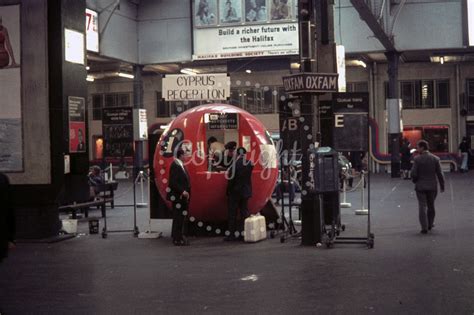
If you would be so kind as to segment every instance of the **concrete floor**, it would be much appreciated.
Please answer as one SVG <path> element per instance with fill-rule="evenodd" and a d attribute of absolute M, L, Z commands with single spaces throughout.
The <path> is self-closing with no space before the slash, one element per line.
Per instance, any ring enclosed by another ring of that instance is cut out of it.
<path fill-rule="evenodd" d="M 132 237 L 131 233 L 110 234 L 108 239 L 103 239 L 98 235 L 83 234 L 73 239 L 53 244 L 19 244 L 0 268 L 0 314 L 96 314 L 219 313 L 271 313 L 276 314 L 329 312 L 339 314 L 377 313 L 382 314 L 474 314 L 474 211 L 473 172 L 466 174 L 447 174 L 446 193 L 438 195 L 436 225 L 432 233 L 425 235 L 419 234 L 417 203 L 411 182 L 384 175 L 372 175 L 372 220 L 376 248 L 369 250 L 363 245 L 336 245 L 333 249 L 300 246 L 300 240 L 290 240 L 283 244 L 276 238 L 254 244 L 226 243 L 219 237 L 192 238 L 190 247 L 173 247 L 169 238 L 153 239 L 139 239 Z M 354 204 L 351 209 L 342 209 L 343 222 L 348 226 L 343 236 L 364 234 L 366 217 L 353 215 L 360 201 L 360 190 L 348 194 L 348 200 Z M 130 207 L 109 211 L 111 228 L 131 227 Z M 139 209 L 140 230 L 147 228 L 146 209 Z M 79 228 L 83 233 L 88 230 L 84 221 Z"/>

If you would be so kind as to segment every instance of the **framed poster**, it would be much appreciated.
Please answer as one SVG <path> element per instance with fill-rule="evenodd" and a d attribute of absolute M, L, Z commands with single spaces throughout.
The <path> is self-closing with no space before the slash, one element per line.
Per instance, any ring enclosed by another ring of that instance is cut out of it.
<path fill-rule="evenodd" d="M 69 127 L 69 152 L 72 153 L 86 152 L 86 135 L 85 112 L 85 99 L 81 97 L 70 96 L 68 99 Z"/>
<path fill-rule="evenodd" d="M 22 119 L 21 78 L 21 54 L 20 21 L 20 5 L 11 5 L 9 6 L 0 6 L 0 113 L 0 171 L 7 172 L 19 172 L 23 171 L 23 140 Z"/>

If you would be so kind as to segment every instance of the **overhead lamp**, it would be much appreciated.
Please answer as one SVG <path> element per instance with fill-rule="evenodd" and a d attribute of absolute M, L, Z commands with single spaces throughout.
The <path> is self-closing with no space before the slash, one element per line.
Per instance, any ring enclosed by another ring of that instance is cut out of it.
<path fill-rule="evenodd" d="M 127 73 L 122 72 L 118 72 L 117 76 L 118 75 L 120 77 L 128 78 L 130 79 L 134 79 L 134 75 Z"/>
<path fill-rule="evenodd" d="M 361 66 L 365 68 L 367 67 L 366 63 L 364 61 L 360 60 L 356 60 L 357 65 Z"/>
<path fill-rule="evenodd" d="M 88 75 L 86 78 L 86 81 L 93 82 L 94 82 L 95 78 L 92 76 Z"/>
<path fill-rule="evenodd" d="M 444 57 L 445 56 L 442 56 L 439 58 L 440 64 L 444 64 L 444 60 L 445 62 Z"/>
<path fill-rule="evenodd" d="M 90 70 L 90 66 L 86 66 L 86 70 Z"/>
<path fill-rule="evenodd" d="M 249 74 L 253 72 L 249 69 L 248 69 L 244 71 Z"/>
<path fill-rule="evenodd" d="M 196 75 L 196 72 L 192 69 L 186 68 L 184 68 L 180 70 L 181 73 L 191 75 Z"/>
<path fill-rule="evenodd" d="M 300 69 L 300 63 L 296 62 L 294 62 L 290 64 L 290 68 L 293 70 L 297 70 Z"/>

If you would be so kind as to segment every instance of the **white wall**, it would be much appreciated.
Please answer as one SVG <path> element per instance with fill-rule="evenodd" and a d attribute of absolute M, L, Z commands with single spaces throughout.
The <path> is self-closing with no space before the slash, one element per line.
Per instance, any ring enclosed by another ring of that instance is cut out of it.
<path fill-rule="evenodd" d="M 454 48 L 460 48 L 463 46 L 462 11 L 462 1 L 431 1 L 428 3 L 407 3 L 402 10 L 394 27 L 395 43 L 397 49 L 402 51 L 407 50 L 433 49 Z"/>
<path fill-rule="evenodd" d="M 152 64 L 170 62 L 179 62 L 191 60 L 192 52 L 191 11 L 190 1 L 186 0 L 164 0 L 160 1 L 152 0 L 141 0 L 138 13 L 139 19 L 138 27 L 139 37 L 138 47 L 140 64 Z"/>
<path fill-rule="evenodd" d="M 462 24 L 462 0 L 437 0 L 431 1 L 409 0 L 400 12 L 393 29 L 395 46 L 399 51 L 429 49 L 463 48 L 462 37 L 463 33 Z M 359 15 L 348 0 L 336 0 L 334 16 L 335 33 L 336 43 L 345 45 L 346 53 L 385 51 L 383 47 L 373 34 L 365 22 L 360 19 Z M 394 16 L 385 16 L 387 25 L 391 25 L 394 20 Z"/>
<path fill-rule="evenodd" d="M 114 2 L 110 0 L 86 0 L 87 7 L 99 13 L 99 32 L 100 30 L 99 41 L 100 45 L 99 49 L 101 55 L 121 60 L 132 63 L 138 63 L 138 38 L 137 15 L 137 6 L 129 1 L 120 0 L 120 8 L 113 11 L 114 5 L 107 7 Z M 110 16 L 113 10 L 112 16 Z"/>

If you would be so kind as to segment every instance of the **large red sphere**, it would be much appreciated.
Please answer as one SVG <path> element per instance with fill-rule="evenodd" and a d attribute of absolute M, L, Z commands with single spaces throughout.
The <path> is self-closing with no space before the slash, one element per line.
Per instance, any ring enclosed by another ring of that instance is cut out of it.
<path fill-rule="evenodd" d="M 199 221 L 212 222 L 221 222 L 227 220 L 227 198 L 226 194 L 227 180 L 225 172 L 215 172 L 209 171 L 208 148 L 208 137 L 215 136 L 223 142 L 236 141 L 238 147 L 244 147 L 247 151 L 246 158 L 254 163 L 252 178 L 253 194 L 249 201 L 249 211 L 254 214 L 261 210 L 271 197 L 278 175 L 277 156 L 274 144 L 263 124 L 255 117 L 249 113 L 237 107 L 224 104 L 210 104 L 191 108 L 174 119 L 161 137 L 154 155 L 154 164 L 156 187 L 165 201 L 168 186 L 169 172 L 170 165 L 173 161 L 173 153 L 180 144 L 185 150 L 185 166 L 190 176 L 191 186 L 191 201 L 189 207 L 189 215 Z M 210 120 L 220 117 L 221 124 L 228 115 L 233 122 L 237 116 L 237 125 L 227 125 L 225 129 L 216 129 L 216 124 L 211 125 Z M 172 205 L 168 201 L 168 207 Z"/>

